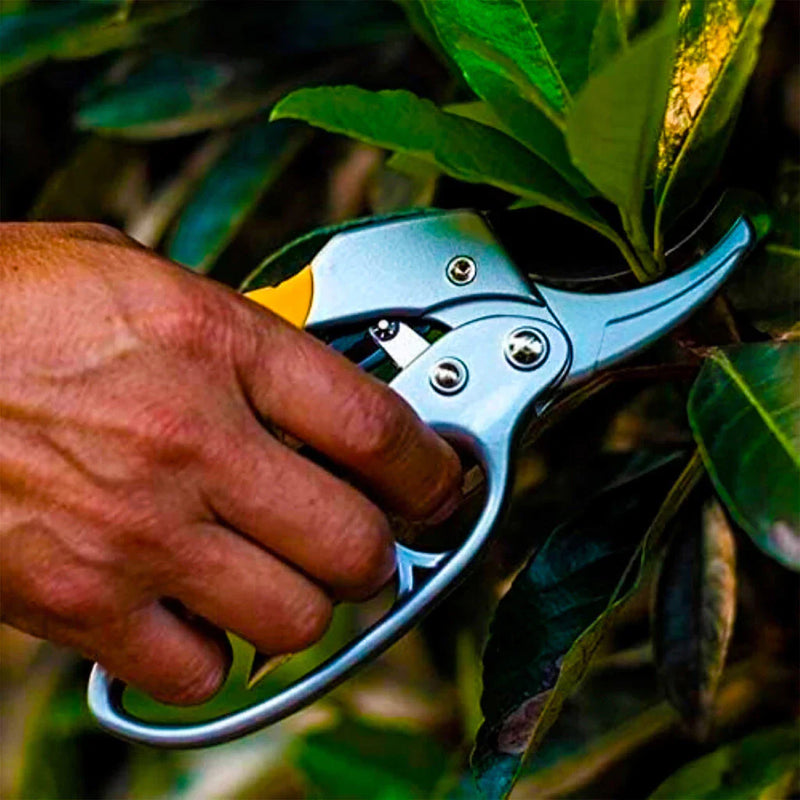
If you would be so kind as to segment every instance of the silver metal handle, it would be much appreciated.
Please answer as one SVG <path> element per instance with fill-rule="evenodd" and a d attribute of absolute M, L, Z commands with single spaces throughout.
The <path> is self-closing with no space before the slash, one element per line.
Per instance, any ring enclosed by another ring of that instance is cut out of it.
<path fill-rule="evenodd" d="M 103 728 L 128 741 L 169 748 L 189 748 L 223 743 L 278 721 L 314 701 L 352 674 L 360 665 L 382 653 L 459 584 L 486 544 L 504 507 L 508 495 L 511 446 L 523 412 L 543 390 L 562 377 L 570 358 L 570 345 L 562 330 L 547 319 L 500 314 L 473 321 L 441 338 L 396 377 L 392 385 L 430 425 L 475 455 L 484 470 L 487 486 L 486 503 L 474 528 L 460 547 L 450 553 L 425 553 L 396 544 L 398 588 L 395 604 L 383 618 L 317 668 L 275 696 L 241 710 L 201 723 L 179 726 L 154 724 L 130 715 L 123 706 L 124 685 L 96 664 L 89 680 L 88 706 Z M 516 363 L 502 356 L 508 349 L 509 338 L 523 326 L 532 326 L 547 348 L 541 364 Z M 464 379 L 455 391 L 436 384 L 435 375 L 444 363 L 456 361 L 465 368 Z"/>
<path fill-rule="evenodd" d="M 280 693 L 252 706 L 208 721 L 190 725 L 162 725 L 148 722 L 130 715 L 123 706 L 124 683 L 114 678 L 101 666 L 95 665 L 89 681 L 88 694 L 89 707 L 101 726 L 113 734 L 133 742 L 168 748 L 188 748 L 213 745 L 234 739 L 281 720 L 314 701 L 343 681 L 365 662 L 374 658 L 395 642 L 458 583 L 489 537 L 502 507 L 508 482 L 508 452 L 486 452 L 482 459 L 488 483 L 487 501 L 475 528 L 459 549 L 451 553 L 425 553 L 397 544 L 396 549 L 398 587 L 396 601 L 386 616 L 325 662 Z"/>

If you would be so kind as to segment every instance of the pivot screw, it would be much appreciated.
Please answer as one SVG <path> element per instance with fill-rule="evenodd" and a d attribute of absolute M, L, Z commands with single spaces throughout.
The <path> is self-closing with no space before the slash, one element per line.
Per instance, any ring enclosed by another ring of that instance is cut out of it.
<path fill-rule="evenodd" d="M 437 392 L 448 395 L 455 394 L 462 390 L 467 383 L 468 373 L 466 365 L 457 358 L 446 358 L 436 363 L 430 373 L 430 383 Z"/>
<path fill-rule="evenodd" d="M 371 328 L 371 331 L 377 339 L 384 342 L 392 340 L 397 335 L 399 328 L 399 324 L 395 321 L 390 321 L 382 318 L 378 323 Z"/>
<path fill-rule="evenodd" d="M 547 357 L 549 346 L 547 338 L 537 329 L 529 327 L 522 327 L 511 332 L 508 336 L 505 343 L 505 357 L 513 367 L 523 370 L 530 370 L 540 365 Z"/>
<path fill-rule="evenodd" d="M 468 256 L 457 256 L 448 263 L 446 270 L 447 278 L 454 284 L 460 286 L 466 285 L 473 281 L 477 273 L 477 267 L 475 261 Z"/>

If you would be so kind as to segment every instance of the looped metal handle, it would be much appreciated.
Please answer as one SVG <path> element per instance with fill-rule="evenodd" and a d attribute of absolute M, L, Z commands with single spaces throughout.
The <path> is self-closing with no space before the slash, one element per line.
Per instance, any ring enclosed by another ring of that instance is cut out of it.
<path fill-rule="evenodd" d="M 314 701 L 352 674 L 359 666 L 383 652 L 449 593 L 465 576 L 489 538 L 504 507 L 508 495 L 511 446 L 523 412 L 543 390 L 561 377 L 569 361 L 570 345 L 562 330 L 547 319 L 500 315 L 481 318 L 452 331 L 425 351 L 393 380 L 391 386 L 412 405 L 420 416 L 446 437 L 475 454 L 483 469 L 487 485 L 486 503 L 473 529 L 460 547 L 449 553 L 431 554 L 396 545 L 398 588 L 395 604 L 384 617 L 320 666 L 276 695 L 244 709 L 201 723 L 179 726 L 150 723 L 129 714 L 122 704 L 124 685 L 96 664 L 89 680 L 88 705 L 102 727 L 126 740 L 163 747 L 182 748 L 206 746 L 231 740 L 278 721 Z M 538 335 L 547 341 L 548 358 L 533 372 L 516 368 L 502 356 L 509 336 L 524 323 L 534 322 Z M 453 357 L 469 367 L 469 376 L 457 394 L 442 393 L 433 388 L 429 378 L 436 366 Z"/>
<path fill-rule="evenodd" d="M 123 706 L 124 683 L 114 678 L 100 665 L 94 665 L 88 685 L 88 706 L 100 725 L 108 731 L 128 741 L 166 748 L 191 748 L 219 744 L 242 736 L 279 721 L 311 703 L 343 681 L 365 662 L 374 658 L 395 642 L 457 584 L 474 561 L 486 542 L 503 507 L 508 481 L 509 457 L 507 442 L 503 447 L 480 453 L 487 480 L 487 501 L 473 531 L 456 551 L 441 553 L 427 553 L 396 544 L 397 578 L 397 600 L 384 617 L 355 640 L 318 667 L 278 694 L 249 707 L 204 722 L 188 725 L 165 725 L 147 722 L 130 714 Z"/>

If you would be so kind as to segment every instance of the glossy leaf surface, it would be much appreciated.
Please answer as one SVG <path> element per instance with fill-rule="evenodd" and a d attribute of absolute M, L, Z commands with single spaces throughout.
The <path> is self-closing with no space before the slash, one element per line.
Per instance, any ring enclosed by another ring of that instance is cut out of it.
<path fill-rule="evenodd" d="M 546 161 L 586 195 L 591 192 L 590 187 L 571 163 L 562 132 L 564 111 L 570 100 L 570 92 L 544 37 L 548 27 L 537 23 L 528 12 L 532 9 L 538 11 L 541 18 L 552 21 L 551 39 L 564 51 L 573 73 L 581 52 L 579 47 L 568 48 L 560 24 L 564 19 L 562 3 L 549 4 L 546 14 L 536 2 L 527 7 L 518 0 L 424 0 L 423 4 L 440 40 L 474 92 L 490 105 L 507 130 L 519 141 Z M 591 22 L 596 3 L 587 2 L 572 6 L 573 24 Z"/>
<path fill-rule="evenodd" d="M 795 796 L 800 789 L 800 767 L 797 762 L 800 749 L 800 728 L 793 725 L 759 732 L 727 745 L 687 765 L 666 780 L 651 796 L 652 800 L 664 800 L 682 797 L 690 797 L 699 800 L 742 800 L 752 798 L 779 798 Z"/>
<path fill-rule="evenodd" d="M 650 247 L 643 229 L 642 216 L 646 183 L 653 165 L 667 96 L 675 42 L 677 21 L 668 7 L 663 20 L 638 38 L 599 72 L 592 76 L 577 98 L 567 120 L 567 143 L 574 162 L 594 185 L 609 199 L 618 205 L 628 232 L 646 269 Z"/>
<path fill-rule="evenodd" d="M 433 164 L 452 177 L 469 182 L 484 182 L 513 193 L 538 200 L 541 204 L 559 211 L 599 229 L 607 227 L 588 204 L 555 170 L 503 133 L 476 122 L 440 110 L 432 103 L 405 91 L 370 92 L 350 86 L 298 90 L 280 101 L 273 110 L 272 119 L 291 118 L 300 119 L 333 132 L 346 134 L 371 144 L 406 153 Z"/>
<path fill-rule="evenodd" d="M 797 395 L 800 382 L 800 343 L 788 342 L 779 344 L 754 344 L 712 351 L 692 389 L 688 407 L 690 421 L 705 463 L 717 491 L 734 518 L 763 550 L 788 567 L 800 570 L 800 402 Z"/>
<path fill-rule="evenodd" d="M 688 503 L 678 518 L 675 534 L 666 552 L 658 577 L 655 600 L 653 631 L 654 654 L 660 682 L 670 702 L 701 738 L 706 733 L 718 684 L 723 670 L 733 626 L 736 603 L 735 543 L 732 530 L 719 503 L 713 499 L 700 508 L 700 502 Z"/>
<path fill-rule="evenodd" d="M 521 0 L 423 0 L 423 4 L 441 42 L 458 65 L 467 81 L 479 95 L 490 102 L 481 89 L 487 70 L 496 74 L 522 97 L 537 105 L 554 120 L 559 120 L 570 99 L 570 93 L 539 30 L 533 23 Z"/>
<path fill-rule="evenodd" d="M 240 131 L 234 138 L 225 152 L 204 178 L 179 218 L 168 249 L 169 257 L 200 272 L 207 272 L 224 248 L 232 238 L 269 185 L 278 177 L 306 139 L 305 131 L 299 131 L 289 123 L 270 123 L 264 118 Z"/>
<path fill-rule="evenodd" d="M 603 633 L 614 604 L 632 591 L 638 579 L 636 561 L 646 534 L 664 497 L 680 472 L 680 461 L 670 457 L 651 464 L 599 494 L 575 518 L 556 529 L 517 577 L 497 608 L 484 656 L 483 693 L 481 703 L 484 719 L 472 758 L 473 776 L 483 797 L 506 797 L 530 752 L 534 750 L 559 714 L 561 705 L 583 676 Z M 686 484 L 672 496 L 670 512 L 683 500 Z"/>
<path fill-rule="evenodd" d="M 724 152 L 732 122 L 757 59 L 762 32 L 772 6 L 772 0 L 683 0 L 680 11 L 680 42 L 671 82 L 670 94 L 659 142 L 655 189 L 656 209 L 655 237 L 657 249 L 662 250 L 664 231 L 680 212 L 692 205 L 710 179 Z"/>

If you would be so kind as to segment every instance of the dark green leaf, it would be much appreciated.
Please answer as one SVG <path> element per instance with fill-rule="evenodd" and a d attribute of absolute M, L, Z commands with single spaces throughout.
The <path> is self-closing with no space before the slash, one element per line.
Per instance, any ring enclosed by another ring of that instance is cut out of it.
<path fill-rule="evenodd" d="M 103 33 L 103 28 L 123 24 L 130 0 L 74 0 L 70 2 L 40 2 L 27 4 L 13 12 L 0 15 L 0 81 L 16 75 L 46 59 L 83 45 L 94 37 Z"/>
<path fill-rule="evenodd" d="M 563 103 L 551 108 L 542 98 L 551 82 L 559 88 L 565 104 L 569 95 L 536 26 L 520 0 L 422 0 L 440 39 L 458 65 L 473 91 L 489 105 L 507 132 L 547 162 L 585 196 L 594 191 L 571 162 L 561 131 Z M 595 5 L 593 0 L 573 9 L 573 14 L 582 21 Z M 560 20 L 561 4 L 548 4 Z M 539 16 L 546 16 L 540 7 Z"/>
<path fill-rule="evenodd" d="M 236 135 L 225 152 L 207 174 L 180 216 L 168 249 L 169 257 L 200 272 L 207 272 L 257 203 L 265 190 L 278 176 L 294 156 L 306 138 L 305 131 L 300 131 L 289 123 L 269 123 L 265 118 L 247 126 Z"/>
<path fill-rule="evenodd" d="M 797 761 L 800 748 L 800 730 L 796 724 L 758 732 L 738 741 L 721 747 L 712 753 L 685 766 L 661 784 L 651 796 L 652 800 L 671 800 L 690 797 L 694 800 L 742 800 L 793 797 L 800 791 L 800 766 Z"/>
<path fill-rule="evenodd" d="M 288 118 L 301 119 L 330 131 L 349 135 L 371 144 L 406 153 L 436 166 L 448 175 L 468 182 L 487 183 L 538 202 L 588 225 L 624 248 L 619 238 L 582 197 L 554 170 L 511 138 L 487 126 L 440 110 L 432 103 L 405 91 L 371 92 L 350 86 L 298 90 L 283 99 L 273 109 L 272 119 Z"/>
<path fill-rule="evenodd" d="M 593 73 L 600 70 L 627 45 L 628 35 L 628 17 L 629 5 L 621 0 L 604 0 L 598 15 L 589 51 L 589 72 Z"/>
<path fill-rule="evenodd" d="M 638 38 L 602 70 L 591 77 L 577 98 L 567 120 L 567 143 L 574 162 L 594 185 L 609 199 L 618 205 L 627 231 L 645 270 L 652 273 L 655 269 L 642 219 L 646 181 L 652 169 L 668 93 L 677 24 L 676 17 L 668 10 L 663 20 Z"/>
<path fill-rule="evenodd" d="M 84 59 L 117 49 L 128 48 L 142 41 L 151 28 L 186 14 L 194 8 L 201 0 L 171 0 L 167 2 L 145 2 L 129 0 L 128 6 L 129 10 L 124 20 L 115 20 L 115 24 L 105 25 L 80 38 L 71 39 L 53 57 L 64 60 Z"/>
<path fill-rule="evenodd" d="M 486 73 L 494 73 L 508 88 L 539 108 L 559 125 L 570 98 L 570 93 L 545 42 L 527 12 L 521 0 L 423 0 L 423 4 L 440 40 L 449 54 L 459 66 L 467 81 L 483 99 L 492 102 L 479 88 Z"/>
<path fill-rule="evenodd" d="M 627 47 L 631 40 L 649 28 L 658 21 L 664 2 L 654 2 L 650 0 L 603 0 L 598 14 L 589 49 L 589 73 L 592 74 L 602 69 L 614 57 Z"/>
<path fill-rule="evenodd" d="M 472 759 L 473 773 L 480 791 L 487 797 L 506 797 L 524 763 L 558 715 L 565 698 L 580 681 L 601 638 L 613 608 L 634 589 L 639 577 L 629 569 L 636 564 L 646 535 L 663 497 L 675 480 L 680 465 L 674 457 L 659 460 L 625 480 L 621 480 L 589 502 L 577 516 L 554 531 L 518 576 L 496 610 L 484 656 L 484 685 L 482 705 L 485 720 L 477 739 Z M 658 514 L 659 523 L 678 506 L 692 480 L 684 480 L 669 494 L 667 512 Z"/>
<path fill-rule="evenodd" d="M 77 114 L 78 127 L 129 138 L 148 139 L 172 137 L 229 124 L 252 115 L 274 102 L 274 92 L 250 87 L 246 70 L 231 64 L 172 55 L 157 55 L 139 65 L 121 79 L 108 82 L 104 81 L 91 87 Z"/>
<path fill-rule="evenodd" d="M 571 0 L 522 0 L 527 13 L 538 32 L 571 95 L 577 93 L 586 81 L 589 73 L 589 55 L 593 34 L 602 5 L 602 0 L 582 0 L 578 4 Z"/>
<path fill-rule="evenodd" d="M 736 602 L 735 541 L 724 511 L 716 500 L 711 500 L 701 510 L 699 501 L 689 504 L 682 510 L 676 526 L 677 530 L 665 554 L 658 577 L 655 599 L 653 626 L 654 653 L 660 681 L 670 702 L 701 738 L 707 733 L 716 692 L 725 662 L 733 624 Z"/>
<path fill-rule="evenodd" d="M 304 773 L 311 787 L 311 796 L 320 800 L 414 800 L 418 798 L 431 797 L 435 786 L 447 766 L 447 756 L 440 744 L 429 736 L 398 728 L 378 727 L 348 719 L 331 729 L 308 735 L 297 744 L 293 760 Z"/>
<path fill-rule="evenodd" d="M 769 16 L 773 0 L 718 0 L 712 3 L 701 0 L 682 0 L 680 47 L 672 78 L 672 86 L 659 147 L 655 192 L 656 205 L 655 246 L 660 254 L 663 249 L 663 232 L 681 212 L 692 205 L 711 178 L 724 152 L 732 122 L 757 59 L 762 30 Z"/>
<path fill-rule="evenodd" d="M 790 164 L 782 168 L 775 186 L 772 214 L 772 231 L 762 244 L 734 274 L 726 286 L 726 291 L 737 310 L 742 311 L 756 327 L 775 336 L 800 333 L 800 165 Z"/>
<path fill-rule="evenodd" d="M 800 343 L 787 342 L 780 344 L 754 344 L 712 351 L 691 391 L 688 407 L 690 423 L 717 491 L 734 518 L 763 550 L 788 567 L 800 570 L 800 403 L 797 396 L 800 383 Z"/>

